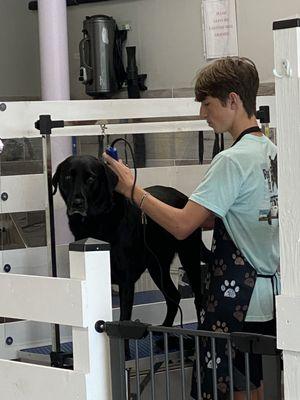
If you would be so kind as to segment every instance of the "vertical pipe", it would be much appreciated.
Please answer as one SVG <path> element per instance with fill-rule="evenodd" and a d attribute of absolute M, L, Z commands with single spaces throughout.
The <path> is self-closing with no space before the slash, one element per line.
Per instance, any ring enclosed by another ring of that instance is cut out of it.
<path fill-rule="evenodd" d="M 184 346 L 183 335 L 180 335 L 180 356 L 181 374 L 181 382 L 182 396 L 182 400 L 184 400 L 186 399 L 185 392 L 186 391 L 185 384 L 185 373 L 184 366 L 185 368 L 184 357 Z"/>
<path fill-rule="evenodd" d="M 150 359 L 151 377 L 151 400 L 155 400 L 155 376 L 154 365 L 154 361 L 153 342 L 153 334 L 151 330 L 149 335 L 150 345 Z"/>
<path fill-rule="evenodd" d="M 217 380 L 217 370 L 216 349 L 216 345 L 215 338 L 213 337 L 211 337 L 211 341 L 212 357 L 212 363 L 213 369 L 212 373 L 213 381 L 213 390 L 214 400 L 218 400 Z"/>
<path fill-rule="evenodd" d="M 137 396 L 137 400 L 139 400 L 141 399 L 140 392 L 140 376 L 139 359 L 139 355 L 138 340 L 135 340 L 135 355 L 136 373 L 136 386 Z"/>
<path fill-rule="evenodd" d="M 70 100 L 69 70 L 68 43 L 66 0 L 38 0 L 39 34 L 40 61 L 41 71 L 41 92 L 42 100 L 46 101 L 51 100 Z M 72 154 L 72 143 L 70 138 L 56 138 L 51 140 L 52 169 L 55 169 L 59 162 Z M 73 240 L 72 236 L 69 230 L 64 208 L 55 210 L 56 218 L 60 223 L 56 227 L 56 240 L 58 244 L 68 243 Z"/>
<path fill-rule="evenodd" d="M 164 333 L 164 339 L 165 357 L 165 364 L 166 384 L 166 400 L 170 400 L 170 386 L 169 367 L 169 359 L 168 334 L 166 333 Z"/>
<path fill-rule="evenodd" d="M 66 4 L 65 0 L 39 0 L 38 14 L 39 18 L 40 63 L 41 67 L 41 88 L 42 100 L 68 100 L 70 95 L 69 80 L 68 44 L 67 29 L 67 23 Z"/>
<path fill-rule="evenodd" d="M 250 370 L 249 357 L 249 353 L 246 352 L 245 355 L 245 366 L 246 384 L 246 398 L 247 400 L 251 400 L 251 396 L 250 381 Z"/>
<path fill-rule="evenodd" d="M 230 387 L 230 400 L 234 400 L 234 393 L 233 374 L 233 369 L 232 350 L 232 346 L 231 341 L 229 338 L 227 342 L 228 352 L 228 365 L 229 369 Z"/>
<path fill-rule="evenodd" d="M 68 51 L 67 26 L 66 4 L 65 0 L 38 0 L 40 58 L 41 74 L 41 90 L 42 100 L 65 100 L 70 99 Z M 53 265 L 56 263 L 55 256 L 56 243 L 67 243 L 72 241 L 72 236 L 68 227 L 66 214 L 64 208 L 60 208 L 55 211 L 55 216 L 54 220 L 59 221 L 55 228 L 55 233 L 56 241 L 51 238 L 51 244 L 48 244 L 48 256 L 49 274 L 52 275 Z M 51 161 L 47 167 L 47 175 L 51 177 L 53 168 L 62 160 L 72 153 L 72 145 L 69 138 L 57 138 L 48 141 L 47 146 L 52 146 L 48 151 L 51 155 Z M 52 325 L 52 347 L 55 352 L 60 351 L 60 334 L 58 325 Z M 49 204 L 46 211 L 48 230 L 49 230 L 50 221 Z M 48 185 L 49 197 L 52 190 L 51 185 Z"/>
<path fill-rule="evenodd" d="M 197 393 L 198 399 L 201 399 L 202 397 L 201 384 L 200 365 L 200 349 L 199 338 L 200 337 L 196 336 L 196 368 L 197 386 Z"/>

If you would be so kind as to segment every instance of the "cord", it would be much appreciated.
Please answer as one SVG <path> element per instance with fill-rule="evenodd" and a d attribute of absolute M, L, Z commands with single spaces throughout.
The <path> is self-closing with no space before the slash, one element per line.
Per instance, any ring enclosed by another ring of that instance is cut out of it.
<path fill-rule="evenodd" d="M 115 147 L 115 144 L 121 141 L 125 143 L 125 148 L 126 150 L 126 145 L 129 147 L 133 162 L 134 174 L 134 180 L 131 191 L 131 197 L 130 199 L 132 204 L 135 204 L 133 196 L 134 196 L 134 190 L 136 185 L 137 177 L 137 171 L 135 159 L 134 154 L 132 147 L 128 141 L 126 139 L 122 138 L 117 138 L 119 139 L 115 139 L 111 144 L 111 147 Z M 154 258 L 155 259 L 160 270 L 160 274 L 162 286 L 163 289 L 163 270 L 161 265 L 157 256 L 154 252 L 149 246 L 146 239 L 146 223 L 143 223 L 143 239 L 145 248 L 147 249 Z M 181 307 L 175 300 L 171 298 L 166 294 L 164 290 L 162 290 L 165 297 L 174 304 L 175 304 L 178 309 L 180 313 L 180 325 L 182 329 L 183 327 L 183 312 Z"/>

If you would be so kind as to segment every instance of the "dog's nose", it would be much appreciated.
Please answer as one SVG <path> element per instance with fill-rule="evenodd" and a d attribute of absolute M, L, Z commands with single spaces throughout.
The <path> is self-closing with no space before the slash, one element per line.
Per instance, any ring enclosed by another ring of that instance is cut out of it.
<path fill-rule="evenodd" d="M 83 206 L 84 202 L 84 199 L 82 198 L 75 198 L 72 203 L 72 206 L 75 207 L 79 207 Z"/>

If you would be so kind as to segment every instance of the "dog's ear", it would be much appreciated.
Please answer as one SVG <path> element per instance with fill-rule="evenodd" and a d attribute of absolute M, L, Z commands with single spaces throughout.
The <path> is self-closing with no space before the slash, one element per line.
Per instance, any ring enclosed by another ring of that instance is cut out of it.
<path fill-rule="evenodd" d="M 56 171 L 52 178 L 52 182 L 53 190 L 52 195 L 55 195 L 57 191 L 61 172 L 61 165 L 60 163 L 57 167 Z"/>
<path fill-rule="evenodd" d="M 104 165 L 104 169 L 107 182 L 109 191 L 111 193 L 113 192 L 118 182 L 118 177 L 105 163 Z"/>

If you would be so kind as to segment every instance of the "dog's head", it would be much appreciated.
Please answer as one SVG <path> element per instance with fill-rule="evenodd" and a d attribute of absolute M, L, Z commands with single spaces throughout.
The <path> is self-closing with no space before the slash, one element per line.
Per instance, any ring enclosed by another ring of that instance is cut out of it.
<path fill-rule="evenodd" d="M 111 210 L 113 203 L 113 192 L 118 180 L 117 176 L 100 160 L 92 156 L 84 155 L 86 156 L 70 156 L 59 164 L 53 177 L 52 182 L 54 189 L 53 194 L 55 194 L 58 187 L 67 207 L 67 212 L 69 216 L 78 214 L 84 217 L 88 215 L 91 216 L 107 212 Z"/>

